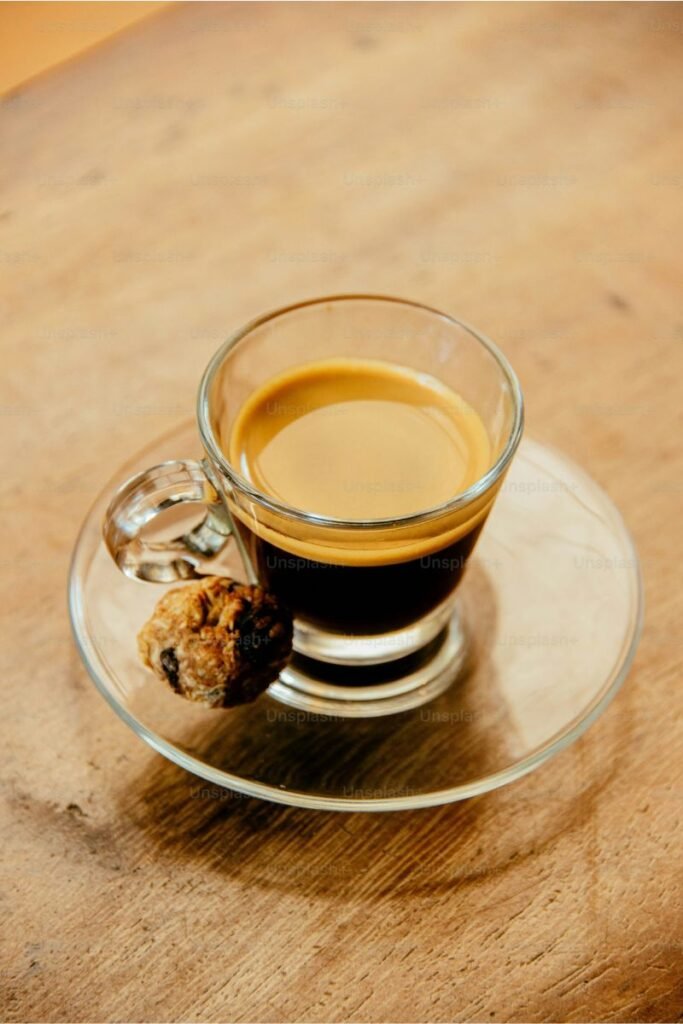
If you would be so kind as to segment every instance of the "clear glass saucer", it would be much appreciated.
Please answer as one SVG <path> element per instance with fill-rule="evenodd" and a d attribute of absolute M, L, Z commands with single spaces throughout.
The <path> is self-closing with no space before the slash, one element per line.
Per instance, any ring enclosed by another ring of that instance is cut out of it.
<path fill-rule="evenodd" d="M 636 551 L 617 509 L 592 479 L 563 455 L 530 439 L 522 442 L 460 588 L 456 620 L 467 636 L 467 656 L 453 684 L 428 702 L 386 715 L 341 717 L 302 709 L 287 702 L 280 680 L 254 704 L 228 710 L 208 710 L 190 704 L 167 689 L 138 660 L 135 636 L 166 587 L 129 579 L 115 567 L 101 539 L 101 521 L 115 486 L 153 463 L 201 454 L 194 421 L 178 428 L 139 452 L 104 489 L 87 517 L 74 551 L 69 584 L 70 615 L 78 649 L 94 683 L 122 719 L 158 752 L 207 781 L 247 795 L 295 806 L 346 811 L 400 810 L 442 804 L 481 794 L 523 776 L 577 739 L 604 710 L 623 682 L 635 653 L 642 622 L 642 591 Z M 232 543 L 206 571 L 245 578 Z"/>

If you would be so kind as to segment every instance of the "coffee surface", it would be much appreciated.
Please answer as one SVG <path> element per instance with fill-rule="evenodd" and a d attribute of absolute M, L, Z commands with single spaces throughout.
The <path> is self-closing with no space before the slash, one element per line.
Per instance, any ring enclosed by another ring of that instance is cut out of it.
<path fill-rule="evenodd" d="M 480 417 L 461 397 L 429 375 L 380 361 L 341 359 L 303 365 L 272 379 L 250 396 L 238 414 L 230 434 L 228 455 L 233 465 L 261 491 L 297 509 L 333 518 L 360 520 L 396 517 L 424 511 L 448 501 L 476 481 L 491 465 L 492 453 L 488 434 Z"/>

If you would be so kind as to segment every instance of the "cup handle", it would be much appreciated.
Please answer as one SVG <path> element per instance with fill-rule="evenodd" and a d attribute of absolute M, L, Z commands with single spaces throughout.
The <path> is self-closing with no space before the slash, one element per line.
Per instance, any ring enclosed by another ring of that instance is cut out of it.
<path fill-rule="evenodd" d="M 206 461 L 176 460 L 163 463 L 131 477 L 115 494 L 104 517 L 103 534 L 106 545 L 113 559 L 124 574 L 132 578 L 162 583 L 199 578 L 205 574 L 197 570 L 201 560 L 212 558 L 223 550 L 233 532 L 229 512 L 211 477 L 211 471 Z M 176 505 L 188 502 L 202 502 L 206 508 L 206 514 L 202 522 L 191 531 L 167 542 L 154 542 L 142 540 L 140 531 L 162 511 Z"/>

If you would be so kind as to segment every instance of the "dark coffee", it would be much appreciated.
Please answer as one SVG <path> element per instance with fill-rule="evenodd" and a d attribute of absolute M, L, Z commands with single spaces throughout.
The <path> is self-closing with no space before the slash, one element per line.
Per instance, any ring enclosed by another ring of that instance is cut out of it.
<path fill-rule="evenodd" d="M 491 465 L 491 445 L 481 418 L 461 397 L 431 377 L 386 363 L 358 360 L 332 360 L 299 367 L 273 379 L 249 397 L 225 438 L 230 460 L 261 492 L 298 511 L 339 521 L 338 525 L 299 521 L 262 508 L 234 506 L 234 519 L 260 582 L 284 601 L 298 618 L 331 633 L 364 636 L 398 630 L 415 623 L 445 601 L 458 584 L 490 506 L 490 498 L 424 523 L 420 513 L 441 506 L 480 478 Z M 385 523 L 381 529 L 372 524 L 379 519 Z"/>
<path fill-rule="evenodd" d="M 237 519 L 236 525 L 262 585 L 282 599 L 297 617 L 330 632 L 349 635 L 371 635 L 402 629 L 422 618 L 447 599 L 459 582 L 482 527 L 483 521 L 463 537 L 438 551 L 398 563 L 378 565 L 339 565 L 313 560 L 283 550 L 264 540 Z"/>

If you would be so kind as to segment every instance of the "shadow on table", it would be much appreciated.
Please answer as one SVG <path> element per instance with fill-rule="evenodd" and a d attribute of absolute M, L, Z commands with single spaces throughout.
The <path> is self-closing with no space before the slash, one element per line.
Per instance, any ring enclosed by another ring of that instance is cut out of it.
<path fill-rule="evenodd" d="M 433 809 L 381 813 L 313 811 L 286 807 L 249 798 L 191 776 L 173 764 L 151 754 L 145 774 L 123 794 L 123 813 L 140 827 L 163 855 L 194 862 L 207 878 L 226 873 L 248 884 L 284 891 L 294 888 L 329 897 L 367 892 L 368 898 L 430 896 L 492 877 L 541 852 L 567 832 L 581 827 L 592 813 L 595 801 L 615 770 L 613 761 L 608 772 L 587 764 L 582 742 L 563 754 L 563 772 L 552 772 L 552 790 L 548 790 L 547 769 L 492 794 Z M 291 768 L 297 783 L 315 781 L 315 773 L 334 772 L 344 752 L 345 730 L 363 729 L 363 721 L 327 720 L 302 747 L 301 737 L 282 728 L 276 733 L 260 725 L 265 715 L 254 721 L 253 744 L 268 743 L 268 764 L 280 758 L 282 773 Z M 362 788 L 363 772 L 376 772 L 384 743 L 401 744 L 406 753 L 406 770 L 398 785 L 408 786 L 425 757 L 438 765 L 454 735 L 425 739 L 413 716 L 398 724 L 395 717 L 374 721 L 367 750 L 355 733 L 352 750 L 361 752 L 362 767 L 352 766 Z M 458 707 L 487 702 L 493 711 L 499 702 L 497 679 L 482 642 L 457 686 Z M 512 726 L 503 715 L 485 714 L 479 734 L 476 720 L 457 743 L 456 757 L 477 767 L 483 743 L 488 757 L 508 741 Z M 481 636 L 492 637 L 495 629 L 495 609 L 486 573 L 477 573 L 469 590 L 475 599 Z M 217 762 L 232 763 L 239 752 L 231 749 L 232 738 L 222 718 L 216 722 L 215 735 L 201 737 Z M 434 708 L 454 699 L 452 692 L 429 705 Z M 423 743 L 417 759 L 415 742 Z M 271 747 L 282 736 L 281 749 Z"/>
<path fill-rule="evenodd" d="M 329 897 L 366 891 L 369 898 L 433 896 L 498 875 L 545 850 L 561 837 L 582 827 L 592 815 L 596 800 L 610 778 L 565 784 L 552 793 L 529 778 L 503 791 L 439 808 L 383 814 L 323 812 L 284 807 L 208 787 L 173 764 L 157 760 L 142 792 L 126 801 L 124 811 L 164 856 L 192 863 L 208 877 L 226 874 L 248 884 L 283 891 L 301 889 Z M 565 771 L 573 754 L 564 754 Z M 572 759 L 582 761 L 578 747 Z"/>

